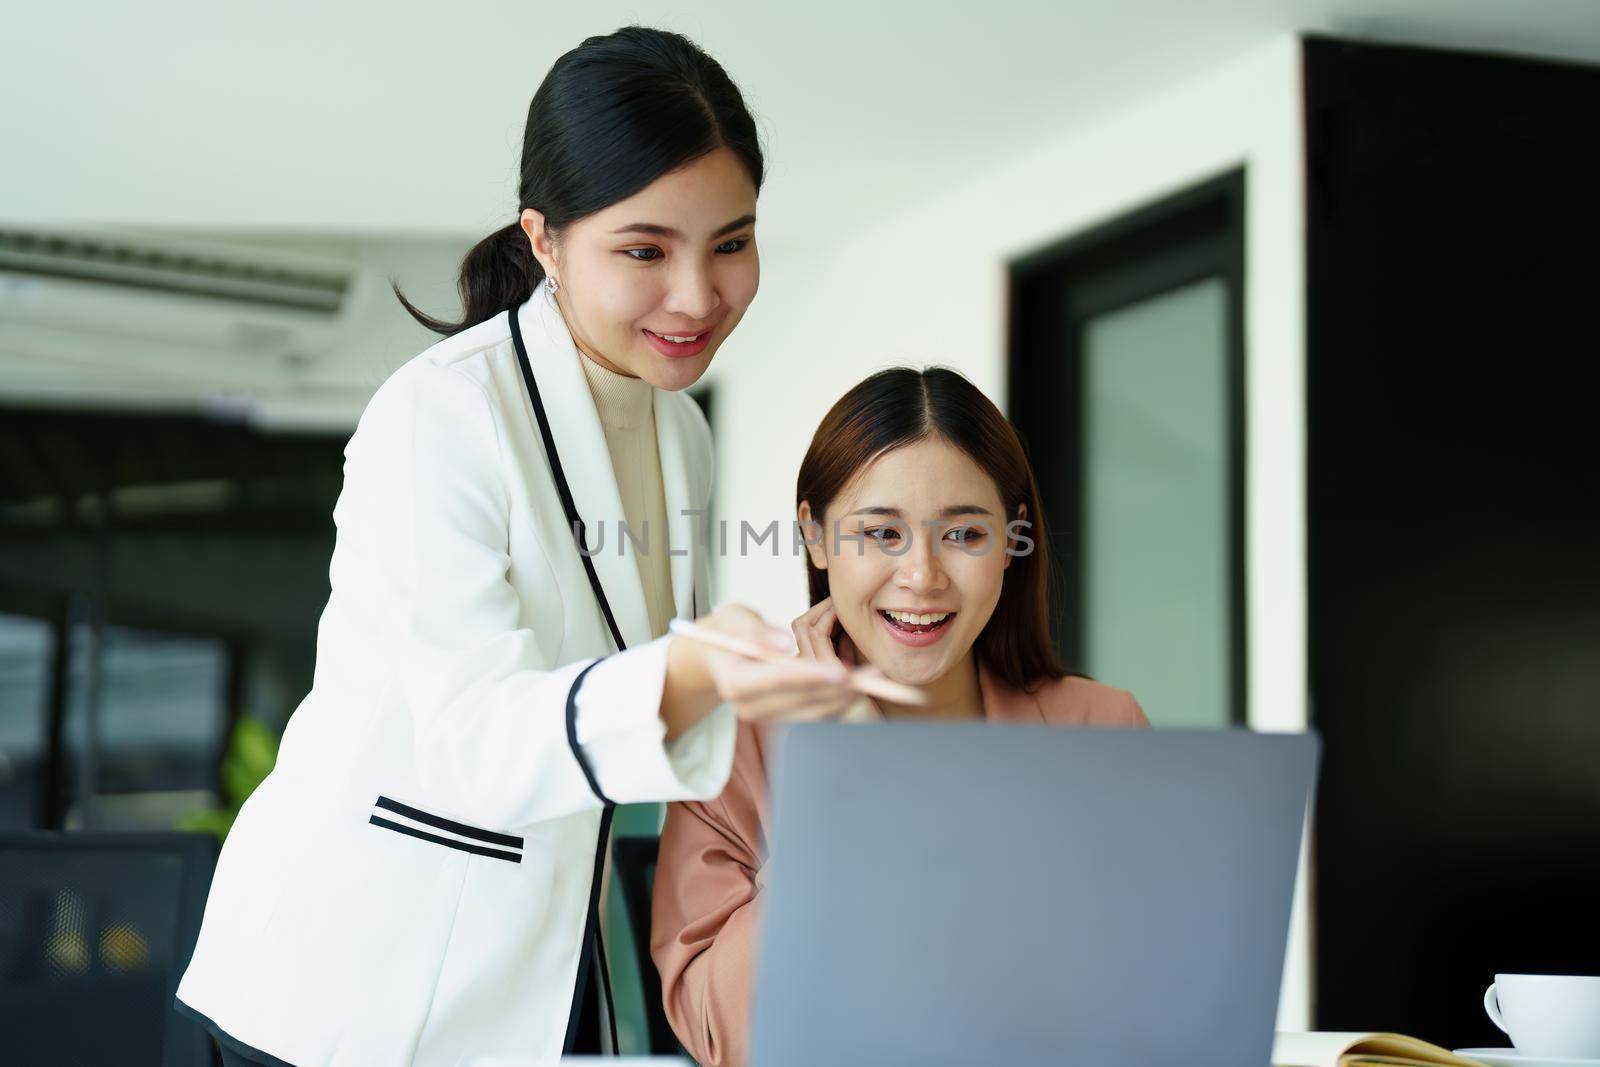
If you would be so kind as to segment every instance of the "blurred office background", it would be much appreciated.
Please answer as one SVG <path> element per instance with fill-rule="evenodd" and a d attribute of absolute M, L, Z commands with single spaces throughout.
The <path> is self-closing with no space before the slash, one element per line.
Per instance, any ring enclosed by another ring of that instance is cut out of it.
<path fill-rule="evenodd" d="M 511 218 L 526 102 L 552 59 L 585 36 L 637 20 L 688 32 L 726 65 L 765 124 L 771 177 L 761 202 L 762 295 L 699 389 L 720 444 L 716 510 L 732 531 L 790 517 L 792 477 L 818 419 L 843 390 L 877 366 L 938 363 L 958 367 L 1004 406 L 1026 436 L 1057 531 L 1062 652 L 1092 675 L 1137 692 L 1157 726 L 1321 731 L 1327 745 L 1279 1011 L 1285 1029 L 1399 1029 L 1452 1046 L 1495 1043 L 1476 1001 L 1495 971 L 1600 972 L 1600 552 L 1600 453 L 1590 375 L 1600 200 L 1600 12 L 1590 0 L 1419 2 L 1228 0 L 1218 3 L 758 4 L 532 4 L 17 7 L 5 13 L 0 185 L 0 833 L 65 828 L 116 844 L 114 835 L 212 825 L 248 786 L 310 681 L 345 440 L 375 386 L 431 341 L 387 292 L 394 278 L 422 308 L 448 312 L 463 250 Z M 0 856 L 0 934 L 53 922 L 52 974 L 150 958 L 106 948 L 70 895 L 22 916 L 23 853 Z M 720 559 L 717 592 L 784 621 L 804 608 L 803 568 L 785 549 Z M 645 1047 L 643 992 L 625 990 L 624 1045 Z M 0 989 L 21 989 L 29 975 L 0 957 Z M 648 836 L 658 813 L 640 809 L 623 828 Z M 87 930 L 84 952 L 60 950 L 66 928 Z M 625 944 L 629 921 L 619 898 L 611 922 Z"/>

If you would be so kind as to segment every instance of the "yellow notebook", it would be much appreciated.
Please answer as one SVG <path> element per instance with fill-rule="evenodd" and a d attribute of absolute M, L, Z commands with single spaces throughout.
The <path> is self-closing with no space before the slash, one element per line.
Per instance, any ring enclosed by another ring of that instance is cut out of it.
<path fill-rule="evenodd" d="M 1278 1033 L 1273 1044 L 1272 1067 L 1411 1067 L 1485 1067 L 1480 1062 L 1457 1055 L 1445 1049 L 1411 1037 L 1389 1033 L 1319 1032 L 1315 1033 Z"/>

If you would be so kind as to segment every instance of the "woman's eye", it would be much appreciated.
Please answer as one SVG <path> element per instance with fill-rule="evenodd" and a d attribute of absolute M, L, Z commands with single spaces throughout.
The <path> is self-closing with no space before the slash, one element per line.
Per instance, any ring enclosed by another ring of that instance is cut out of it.
<path fill-rule="evenodd" d="M 647 262 L 655 260 L 661 257 L 662 253 L 659 249 L 652 247 L 645 247 L 625 250 L 625 254 L 641 262 Z"/>
<path fill-rule="evenodd" d="M 880 527 L 863 531 L 866 536 L 875 542 L 882 543 L 899 539 L 900 531 L 895 527 Z"/>
<path fill-rule="evenodd" d="M 724 255 L 736 253 L 742 250 L 748 245 L 749 239 L 745 238 L 741 238 L 728 241 L 716 246 L 716 252 Z"/>
<path fill-rule="evenodd" d="M 958 527 L 947 532 L 946 537 L 953 539 L 956 543 L 964 545 L 974 544 L 982 540 L 985 531 L 978 527 Z"/>

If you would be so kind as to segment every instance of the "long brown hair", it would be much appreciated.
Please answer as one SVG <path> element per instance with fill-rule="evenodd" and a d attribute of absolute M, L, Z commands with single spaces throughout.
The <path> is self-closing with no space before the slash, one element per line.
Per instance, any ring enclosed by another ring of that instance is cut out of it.
<path fill-rule="evenodd" d="M 875 373 L 848 391 L 822 419 L 801 465 L 797 481 L 796 506 L 807 501 L 817 522 L 859 471 L 887 451 L 930 438 L 942 438 L 971 458 L 996 484 L 1008 523 L 1025 504 L 1032 550 L 1012 556 L 995 611 L 973 645 L 982 663 L 1011 687 L 1029 690 L 1043 681 L 1073 674 L 1056 659 L 1050 635 L 1050 567 L 1049 536 L 1033 472 L 1016 430 L 988 398 L 961 374 L 946 367 L 894 368 Z M 806 554 L 810 602 L 813 606 L 829 595 L 827 572 L 818 568 Z"/>

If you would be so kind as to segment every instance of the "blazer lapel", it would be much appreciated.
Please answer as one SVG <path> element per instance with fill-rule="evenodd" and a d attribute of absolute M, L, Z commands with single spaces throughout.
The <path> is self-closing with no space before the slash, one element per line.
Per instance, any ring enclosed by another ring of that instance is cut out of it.
<path fill-rule="evenodd" d="M 652 640 L 646 603 L 637 563 L 630 554 L 619 554 L 620 525 L 625 516 L 604 432 L 579 360 L 583 358 L 576 348 L 556 306 L 541 285 L 530 300 L 515 311 L 561 465 L 579 515 L 585 526 L 591 559 L 623 639 L 630 648 Z M 571 542 L 572 566 L 581 567 L 575 540 Z M 526 406 L 530 424 L 536 419 L 529 402 Z"/>

